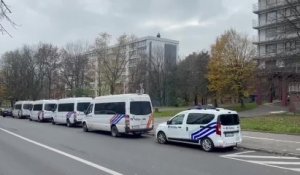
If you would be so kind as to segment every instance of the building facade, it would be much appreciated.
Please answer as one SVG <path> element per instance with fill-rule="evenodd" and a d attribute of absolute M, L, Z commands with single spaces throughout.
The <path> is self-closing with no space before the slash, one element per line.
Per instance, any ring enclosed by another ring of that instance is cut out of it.
<path fill-rule="evenodd" d="M 178 58 L 178 51 L 179 41 L 163 38 L 160 37 L 160 33 L 156 37 L 152 36 L 141 37 L 127 43 L 123 47 L 122 52 L 125 51 L 126 61 L 126 65 L 117 83 L 116 93 L 120 94 L 121 93 L 134 93 L 132 89 L 129 88 L 131 80 L 130 81 L 131 73 L 133 68 L 138 69 L 143 69 L 138 67 L 141 60 L 146 60 L 148 67 L 152 65 L 148 63 L 160 62 L 163 66 L 164 69 L 171 65 L 176 65 Z M 99 82 L 97 82 L 99 76 L 102 76 L 100 71 L 96 71 L 95 77 L 95 81 L 94 86 L 95 92 L 95 96 L 98 95 L 95 89 L 100 89 L 98 88 Z M 108 55 L 113 53 L 113 49 L 119 45 L 115 45 L 108 48 Z M 95 70 L 101 70 L 101 64 L 96 64 L 100 66 L 95 66 Z M 95 61 L 97 56 L 91 52 L 92 59 Z M 104 93 L 103 91 L 101 94 L 109 94 L 107 87 Z M 102 87 L 105 81 L 101 81 Z M 144 83 L 144 88 L 147 86 Z"/>
<path fill-rule="evenodd" d="M 259 70 L 257 73 L 257 102 L 260 103 L 267 101 L 271 102 L 274 100 L 280 100 L 283 105 L 288 105 L 289 99 L 288 100 L 290 86 L 299 83 L 300 65 L 300 0 L 258 0 L 258 3 L 253 5 L 253 12 L 258 15 L 258 20 L 253 20 L 253 28 L 258 30 L 258 36 L 254 44 L 257 44 L 258 53 L 256 58 Z"/>

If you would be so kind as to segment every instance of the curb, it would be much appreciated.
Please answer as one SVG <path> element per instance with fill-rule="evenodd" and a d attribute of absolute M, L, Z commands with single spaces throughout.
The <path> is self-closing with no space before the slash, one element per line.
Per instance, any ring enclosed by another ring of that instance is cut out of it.
<path fill-rule="evenodd" d="M 241 145 L 236 146 L 239 148 L 243 148 L 244 149 L 258 151 L 262 152 L 269 153 L 281 156 L 290 156 L 300 158 L 300 154 L 290 153 L 286 152 L 282 152 L 271 150 L 267 150 L 263 148 L 257 148 L 249 147 Z"/>

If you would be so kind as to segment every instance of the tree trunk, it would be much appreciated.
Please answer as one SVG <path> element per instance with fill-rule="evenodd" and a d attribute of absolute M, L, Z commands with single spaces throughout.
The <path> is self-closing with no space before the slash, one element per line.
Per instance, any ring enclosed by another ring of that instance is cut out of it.
<path fill-rule="evenodd" d="M 116 85 L 112 84 L 110 86 L 110 93 L 112 96 L 115 92 L 115 86 Z"/>
<path fill-rule="evenodd" d="M 198 96 L 199 95 L 195 94 L 194 99 L 194 105 L 197 106 L 198 104 Z"/>
<path fill-rule="evenodd" d="M 214 107 L 218 107 L 218 103 L 217 98 L 214 98 Z"/>
<path fill-rule="evenodd" d="M 241 108 L 244 108 L 245 107 L 244 100 L 241 96 L 240 99 Z"/>

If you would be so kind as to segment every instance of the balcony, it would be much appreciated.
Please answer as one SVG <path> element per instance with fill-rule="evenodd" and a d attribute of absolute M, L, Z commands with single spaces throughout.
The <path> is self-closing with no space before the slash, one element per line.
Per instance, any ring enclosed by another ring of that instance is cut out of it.
<path fill-rule="evenodd" d="M 252 10 L 253 8 L 253 13 L 257 13 L 256 14 L 263 11 L 271 9 L 280 7 L 288 5 L 289 4 L 285 1 L 277 1 L 276 3 L 266 4 L 268 5 L 264 4 L 259 4 L 257 3 L 253 4 Z M 298 0 L 290 0 L 290 4 L 294 4 L 299 3 Z"/>

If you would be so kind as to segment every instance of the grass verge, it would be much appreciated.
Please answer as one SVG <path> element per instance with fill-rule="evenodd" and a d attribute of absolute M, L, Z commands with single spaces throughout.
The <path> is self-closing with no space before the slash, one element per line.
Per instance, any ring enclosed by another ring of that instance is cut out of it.
<path fill-rule="evenodd" d="M 256 103 L 245 103 L 245 107 L 242 108 L 240 104 L 236 104 L 232 105 L 224 106 L 224 108 L 232 110 L 239 112 L 250 110 L 254 109 L 258 106 L 257 105 Z"/>
<path fill-rule="evenodd" d="M 178 113 L 184 110 L 186 110 L 190 108 L 191 107 L 159 107 L 159 111 L 154 113 L 155 117 L 169 117 L 173 116 Z M 253 109 L 257 107 L 258 106 L 254 103 L 246 103 L 244 108 L 241 108 L 240 104 L 228 105 L 220 106 L 223 108 L 229 109 L 232 110 L 239 112 Z"/>
<path fill-rule="evenodd" d="M 287 134 L 300 135 L 300 115 L 296 115 L 282 114 L 280 115 L 274 115 L 257 117 L 249 118 L 241 118 L 241 124 L 242 130 L 265 132 L 283 134 Z"/>

